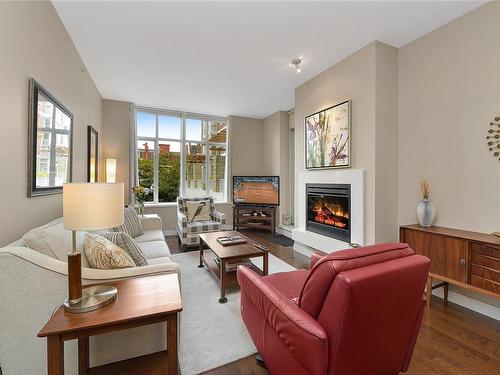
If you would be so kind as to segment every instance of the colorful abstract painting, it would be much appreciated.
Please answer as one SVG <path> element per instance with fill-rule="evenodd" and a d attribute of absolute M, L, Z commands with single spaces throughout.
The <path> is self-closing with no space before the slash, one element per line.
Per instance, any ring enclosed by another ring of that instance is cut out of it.
<path fill-rule="evenodd" d="M 306 156 L 306 169 L 319 168 L 341 168 L 350 167 L 350 147 L 351 101 L 347 101 L 305 117 Z"/>

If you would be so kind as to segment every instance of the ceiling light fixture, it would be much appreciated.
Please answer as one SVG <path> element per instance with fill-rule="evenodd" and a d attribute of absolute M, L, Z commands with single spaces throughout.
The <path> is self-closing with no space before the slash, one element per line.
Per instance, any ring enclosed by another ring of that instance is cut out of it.
<path fill-rule="evenodd" d="M 297 73 L 300 73 L 301 71 L 300 64 L 302 63 L 302 59 L 300 58 L 294 58 L 293 60 L 292 58 L 291 64 L 294 68 L 295 67 Z"/>

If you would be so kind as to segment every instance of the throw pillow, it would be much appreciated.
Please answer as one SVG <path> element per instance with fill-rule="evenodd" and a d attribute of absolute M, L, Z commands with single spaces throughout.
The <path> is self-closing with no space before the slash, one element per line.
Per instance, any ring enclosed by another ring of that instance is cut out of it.
<path fill-rule="evenodd" d="M 135 240 L 132 239 L 127 233 L 123 232 L 109 232 L 101 235 L 112 242 L 125 251 L 133 260 L 136 266 L 145 266 L 149 264 L 146 257 Z"/>
<path fill-rule="evenodd" d="M 202 200 L 200 201 L 187 201 L 185 202 L 187 210 L 187 216 L 188 222 L 201 221 L 206 221 L 211 220 L 210 215 L 210 200 Z"/>
<path fill-rule="evenodd" d="M 116 232 L 126 232 L 129 236 L 134 237 L 144 234 L 144 230 L 140 219 L 134 207 L 126 207 L 124 210 L 124 223 L 117 227 L 112 229 Z"/>
<path fill-rule="evenodd" d="M 116 245 L 114 243 L 99 235 L 90 233 L 86 233 L 84 243 L 84 249 L 88 260 L 92 268 L 101 269 L 114 269 L 134 267 L 135 265 L 131 257 L 122 249 Z"/>

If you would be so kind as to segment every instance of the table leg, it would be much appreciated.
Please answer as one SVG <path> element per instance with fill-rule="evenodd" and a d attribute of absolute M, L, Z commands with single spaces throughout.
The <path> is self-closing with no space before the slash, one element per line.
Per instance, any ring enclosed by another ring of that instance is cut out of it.
<path fill-rule="evenodd" d="M 200 258 L 200 262 L 198 266 L 198 268 L 202 268 L 204 267 L 203 260 L 203 247 L 204 249 L 203 239 L 202 241 L 200 237 L 200 252 L 199 256 Z"/>
<path fill-rule="evenodd" d="M 89 359 L 89 337 L 78 338 L 78 374 L 81 375 L 86 375 L 90 366 Z"/>
<path fill-rule="evenodd" d="M 177 334 L 178 324 L 177 313 L 169 315 L 167 319 L 167 361 L 168 375 L 178 375 L 178 350 L 177 346 L 178 340 L 178 332 Z"/>
<path fill-rule="evenodd" d="M 444 287 L 444 302 L 447 303 L 448 301 L 449 284 L 448 282 L 445 282 Z"/>
<path fill-rule="evenodd" d="M 427 281 L 426 292 L 426 303 L 428 308 L 430 309 L 431 305 L 432 291 L 432 284 L 433 280 L 431 276 L 429 276 Z"/>
<path fill-rule="evenodd" d="M 225 270 L 226 266 L 226 261 L 223 259 L 221 259 L 220 262 L 219 275 L 221 292 L 221 296 L 219 300 L 219 303 L 225 303 L 227 302 L 227 298 L 225 297 L 226 281 L 226 274 Z"/>
<path fill-rule="evenodd" d="M 268 274 L 268 254 L 266 251 L 263 256 L 263 276 L 267 276 Z"/>
<path fill-rule="evenodd" d="M 64 343 L 59 335 L 52 335 L 47 337 L 47 355 L 48 375 L 64 375 Z"/>

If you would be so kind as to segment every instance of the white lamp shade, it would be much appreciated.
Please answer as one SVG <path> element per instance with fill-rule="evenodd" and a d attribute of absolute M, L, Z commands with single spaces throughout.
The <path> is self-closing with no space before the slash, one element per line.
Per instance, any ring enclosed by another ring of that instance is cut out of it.
<path fill-rule="evenodd" d="M 106 182 L 109 183 L 115 183 L 116 181 L 116 171 L 117 159 L 107 158 L 105 159 L 106 163 Z"/>
<path fill-rule="evenodd" d="M 105 183 L 67 183 L 63 185 L 63 218 L 64 228 L 71 230 L 94 230 L 111 228 L 122 224 L 124 216 L 124 183 L 113 184 Z"/>

